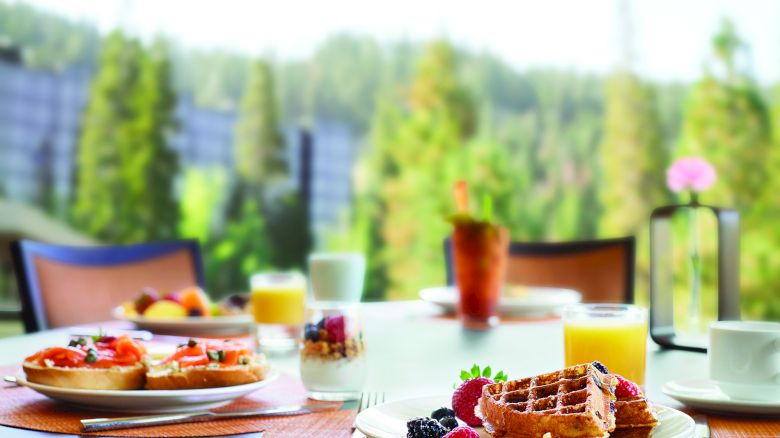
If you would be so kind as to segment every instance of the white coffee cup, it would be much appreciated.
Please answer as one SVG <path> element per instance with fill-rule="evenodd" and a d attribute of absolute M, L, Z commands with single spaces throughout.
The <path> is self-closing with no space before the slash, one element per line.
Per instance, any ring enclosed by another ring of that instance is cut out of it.
<path fill-rule="evenodd" d="M 780 323 L 756 321 L 719 321 L 711 324 L 709 329 L 710 343 L 708 354 L 710 378 L 717 383 L 722 392 L 736 399 L 768 401 L 780 401 Z"/>
<path fill-rule="evenodd" d="M 312 293 L 314 298 L 319 301 L 359 302 L 362 294 L 366 264 L 364 256 L 358 253 L 317 253 L 309 256 L 309 276 Z"/>

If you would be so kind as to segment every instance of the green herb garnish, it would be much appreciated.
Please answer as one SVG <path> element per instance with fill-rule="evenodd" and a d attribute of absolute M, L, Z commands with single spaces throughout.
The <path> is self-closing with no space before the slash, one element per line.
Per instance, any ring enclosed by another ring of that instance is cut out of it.
<path fill-rule="evenodd" d="M 224 362 L 226 355 L 224 350 L 218 350 L 218 359 L 220 362 Z"/>
<path fill-rule="evenodd" d="M 93 342 L 97 342 L 101 339 L 106 336 L 106 332 L 102 328 L 99 328 L 98 335 L 91 336 L 91 338 Z"/>
<path fill-rule="evenodd" d="M 217 361 L 219 360 L 219 356 L 218 352 L 214 351 L 207 351 L 207 355 L 211 361 Z"/>
<path fill-rule="evenodd" d="M 86 346 L 87 342 L 86 338 L 81 337 L 76 340 L 72 339 L 71 339 L 68 344 L 69 347 L 73 347 Z"/>
<path fill-rule="evenodd" d="M 502 371 L 497 372 L 493 377 L 492 374 L 492 369 L 490 366 L 486 366 L 483 370 L 478 365 L 474 364 L 470 370 L 461 370 L 460 375 L 460 380 L 465 381 L 474 378 L 482 377 L 486 378 L 491 379 L 496 382 L 505 382 L 508 378 L 506 374 Z M 455 388 L 458 385 L 453 385 Z"/>

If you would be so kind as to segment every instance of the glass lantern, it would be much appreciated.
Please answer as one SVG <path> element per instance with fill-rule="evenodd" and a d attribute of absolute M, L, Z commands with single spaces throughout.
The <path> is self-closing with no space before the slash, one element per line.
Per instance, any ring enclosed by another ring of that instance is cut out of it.
<path fill-rule="evenodd" d="M 735 210 L 698 204 L 695 197 L 688 204 L 659 207 L 652 212 L 650 223 L 651 240 L 650 293 L 650 333 L 653 340 L 662 347 L 704 352 L 707 348 L 708 326 L 712 321 L 740 319 L 739 294 L 739 213 Z"/>

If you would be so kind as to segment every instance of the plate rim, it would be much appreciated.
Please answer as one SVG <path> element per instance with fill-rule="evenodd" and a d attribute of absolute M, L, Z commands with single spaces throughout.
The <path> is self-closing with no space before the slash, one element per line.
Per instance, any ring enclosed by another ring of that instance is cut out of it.
<path fill-rule="evenodd" d="M 253 323 L 252 315 L 247 314 L 220 316 L 209 318 L 186 316 L 188 317 L 178 319 L 174 318 L 150 319 L 139 316 L 135 317 L 124 315 L 122 305 L 112 308 L 112 316 L 116 319 L 123 320 L 137 324 L 151 325 L 204 326 L 211 326 L 215 325 L 226 326 L 241 326 Z"/>
<path fill-rule="evenodd" d="M 687 401 L 701 405 L 726 408 L 735 406 L 747 408 L 776 408 L 780 409 L 780 401 L 775 402 L 771 401 L 755 400 L 725 399 L 718 399 L 699 397 L 672 389 L 669 385 L 676 384 L 683 382 L 706 382 L 714 385 L 718 384 L 710 379 L 675 379 L 667 382 L 661 388 L 663 393 L 670 397 L 682 402 Z M 780 415 L 780 410 L 777 414 Z M 727 397 L 729 395 L 723 394 Z"/>
<path fill-rule="evenodd" d="M 30 382 L 22 370 L 16 376 L 18 384 L 46 396 L 43 391 L 60 394 L 106 398 L 116 398 L 127 397 L 144 399 L 149 398 L 163 398 L 175 396 L 196 396 L 226 394 L 248 390 L 252 388 L 258 389 L 268 385 L 279 378 L 281 373 L 277 368 L 271 368 L 266 378 L 258 381 L 240 385 L 235 385 L 207 388 L 168 390 L 148 390 L 144 389 L 134 390 L 101 390 L 59 387 Z"/>
<path fill-rule="evenodd" d="M 580 303 L 582 300 L 582 295 L 580 292 L 570 288 L 539 286 L 524 286 L 535 289 L 548 289 L 551 293 L 555 293 L 561 296 L 565 295 L 571 297 L 566 299 L 559 299 L 554 302 L 538 303 L 529 302 L 521 297 L 503 297 L 499 302 L 499 307 L 510 308 L 526 308 L 530 309 L 537 308 L 549 308 L 563 305 Z M 455 306 L 457 303 L 457 299 L 447 300 L 448 301 L 426 299 L 425 296 L 431 291 L 445 289 L 451 289 L 455 286 L 442 285 L 438 286 L 431 286 L 420 289 L 417 294 L 420 299 L 426 302 L 445 307 Z"/>
<path fill-rule="evenodd" d="M 369 408 L 359 413 L 355 418 L 354 422 L 356 429 L 367 436 L 371 436 L 371 431 L 365 429 L 365 425 L 361 424 L 361 416 L 365 417 L 365 413 L 385 405 L 392 404 L 403 403 L 415 400 L 429 399 L 434 400 L 446 399 L 451 397 L 451 393 L 434 394 L 418 396 L 413 396 L 389 401 Z M 672 412 L 676 415 L 680 415 L 686 418 L 686 422 L 687 426 L 685 431 L 669 438 L 691 437 L 695 431 L 695 422 L 691 416 L 677 409 L 656 403 L 652 403 L 652 407 L 660 414 L 659 410 Z"/>

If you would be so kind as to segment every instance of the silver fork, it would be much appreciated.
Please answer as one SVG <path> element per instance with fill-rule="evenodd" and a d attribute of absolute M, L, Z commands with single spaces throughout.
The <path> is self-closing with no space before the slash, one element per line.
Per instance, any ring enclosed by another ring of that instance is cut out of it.
<path fill-rule="evenodd" d="M 385 402 L 385 392 L 362 392 L 359 399 L 358 404 L 357 412 L 358 416 L 362 411 Z M 356 426 L 354 422 L 352 428 L 354 433 Z"/>

